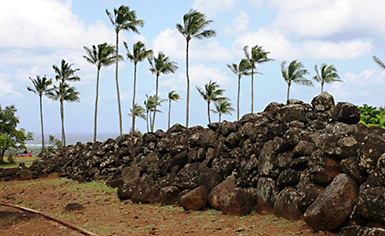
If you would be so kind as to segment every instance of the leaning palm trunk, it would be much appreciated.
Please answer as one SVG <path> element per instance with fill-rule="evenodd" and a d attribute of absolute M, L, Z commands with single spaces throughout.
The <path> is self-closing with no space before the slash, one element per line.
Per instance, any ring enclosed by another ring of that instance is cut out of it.
<path fill-rule="evenodd" d="M 253 73 L 254 75 L 253 70 L 253 66 L 251 69 L 251 113 L 253 113 L 254 101 L 254 92 L 253 77 Z"/>
<path fill-rule="evenodd" d="M 43 107 L 42 102 L 42 95 L 40 95 L 40 110 L 41 122 L 41 126 L 42 142 L 42 149 L 40 154 L 43 154 L 45 150 L 44 139 L 44 135 L 43 120 L 43 113 L 42 109 L 43 109 L 42 105 Z"/>
<path fill-rule="evenodd" d="M 117 96 L 118 104 L 119 120 L 120 134 L 122 134 L 122 118 L 121 111 L 120 94 L 119 90 L 118 73 L 118 59 L 119 53 L 118 49 L 119 39 L 119 31 L 116 31 L 116 77 L 115 75 L 116 79 Z"/>
<path fill-rule="evenodd" d="M 97 119 L 98 107 L 98 103 L 99 87 L 99 82 L 100 68 L 97 69 L 97 73 L 96 90 L 95 106 L 94 123 L 94 136 L 93 141 L 96 142 L 97 136 Z"/>
<path fill-rule="evenodd" d="M 188 61 L 189 55 L 188 51 L 189 47 L 189 40 L 186 40 L 186 69 L 187 87 L 187 91 L 186 108 L 186 128 L 188 128 L 189 124 L 189 105 L 190 87 L 189 70 L 189 65 Z"/>
<path fill-rule="evenodd" d="M 158 99 L 158 80 L 159 76 L 157 74 L 156 79 L 156 91 L 155 98 L 156 100 L 154 109 L 153 113 L 153 117 L 151 125 L 151 132 L 155 131 L 154 130 L 154 125 L 156 116 L 157 106 L 159 100 Z"/>
<path fill-rule="evenodd" d="M 290 81 L 288 84 L 287 97 L 287 105 L 289 103 L 290 89 L 290 85 L 291 87 Z"/>
<path fill-rule="evenodd" d="M 239 121 L 240 105 L 240 83 L 241 75 L 239 75 L 238 78 L 238 87 L 237 102 L 237 121 Z"/>
<path fill-rule="evenodd" d="M 209 124 L 211 124 L 210 111 L 210 102 L 207 102 L 207 106 L 208 120 Z"/>
<path fill-rule="evenodd" d="M 168 119 L 168 130 L 170 127 L 171 113 L 171 99 L 169 99 L 169 104 Z"/>
<path fill-rule="evenodd" d="M 62 145 L 65 146 L 66 146 L 65 132 L 64 125 L 64 106 L 63 102 L 64 103 L 62 99 L 60 101 L 60 109 L 61 115 L 62 131 Z"/>
<path fill-rule="evenodd" d="M 147 134 L 149 131 L 149 113 L 147 110 L 146 114 L 146 118 L 147 130 Z"/>
<path fill-rule="evenodd" d="M 135 104 L 136 88 L 136 73 L 137 65 L 138 64 L 134 63 L 134 84 L 133 93 L 132 110 L 132 132 L 135 133 Z"/>

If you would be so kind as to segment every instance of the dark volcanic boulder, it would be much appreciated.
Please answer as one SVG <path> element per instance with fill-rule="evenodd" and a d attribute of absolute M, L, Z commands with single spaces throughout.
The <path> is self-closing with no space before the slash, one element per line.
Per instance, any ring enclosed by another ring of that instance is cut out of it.
<path fill-rule="evenodd" d="M 208 192 L 207 188 L 203 186 L 200 186 L 181 196 L 178 203 L 186 210 L 198 210 L 203 208 L 206 206 L 208 197 Z"/>
<path fill-rule="evenodd" d="M 345 221 L 349 217 L 358 198 L 358 189 L 357 185 L 348 175 L 344 174 L 339 174 L 333 181 L 318 197 L 307 209 L 304 214 L 304 220 L 312 229 L 316 231 L 323 230 L 327 230 L 331 231 L 339 228 Z"/>
<path fill-rule="evenodd" d="M 278 193 L 278 187 L 276 186 L 276 182 L 271 178 L 262 177 L 258 179 L 256 191 L 257 210 L 263 214 L 269 214 L 273 213 L 273 207 L 276 196 Z"/>
<path fill-rule="evenodd" d="M 364 227 L 357 225 L 350 225 L 352 226 L 343 227 L 339 234 L 339 236 L 385 236 L 385 229 L 378 228 L 374 228 Z"/>
<path fill-rule="evenodd" d="M 219 209 L 225 213 L 228 214 L 232 214 L 241 216 L 246 214 L 250 212 L 252 208 L 255 203 L 255 201 L 249 193 L 243 188 L 235 188 L 228 193 L 224 195 L 223 195 L 218 199 Z"/>
<path fill-rule="evenodd" d="M 274 203 L 274 213 L 276 216 L 285 218 L 291 220 L 296 220 L 301 219 L 302 215 L 301 211 L 299 210 L 298 203 L 299 196 L 298 195 L 297 190 L 291 187 L 288 187 L 284 189 L 278 194 Z"/>
<path fill-rule="evenodd" d="M 180 191 L 176 186 L 168 186 L 160 189 L 160 194 L 161 202 L 165 204 L 170 205 L 174 204 L 178 199 L 178 198 Z"/>
<path fill-rule="evenodd" d="M 322 112 L 326 110 L 328 110 L 335 107 L 335 104 L 333 96 L 326 92 L 324 92 L 319 95 L 313 98 L 312 102 L 311 103 L 314 110 L 318 112 Z"/>
<path fill-rule="evenodd" d="M 385 153 L 381 155 L 377 162 L 377 172 L 379 180 L 381 183 L 381 184 L 385 186 Z"/>
<path fill-rule="evenodd" d="M 153 183 L 147 182 L 142 182 L 136 186 L 136 188 L 131 197 L 132 202 L 139 203 L 139 202 L 144 203 L 152 203 L 159 202 L 161 198 L 160 197 L 159 190 Z"/>
<path fill-rule="evenodd" d="M 338 121 L 348 124 L 357 124 L 360 120 L 360 112 L 357 106 L 347 102 L 340 102 L 336 105 L 335 112 L 335 119 Z"/>
<path fill-rule="evenodd" d="M 368 219 L 385 223 L 385 187 L 373 187 L 375 188 L 371 188 L 365 189 L 360 191 L 358 202 L 355 211 L 355 213 L 367 219 Z"/>
<path fill-rule="evenodd" d="M 209 195 L 208 199 L 210 206 L 216 209 L 220 209 L 219 204 L 219 199 L 223 196 L 224 196 L 228 194 L 234 189 L 236 188 L 236 185 L 233 177 L 228 177 L 227 179 L 222 182 L 212 189 Z"/>
<path fill-rule="evenodd" d="M 378 160 L 383 153 L 385 153 L 385 138 L 375 134 L 369 134 L 364 137 L 362 146 L 360 147 L 358 152 L 359 154 L 359 165 L 360 169 L 369 174 L 371 174 L 374 170 Z"/>
<path fill-rule="evenodd" d="M 341 167 L 340 162 L 331 157 L 326 156 L 321 150 L 316 150 L 312 155 L 309 162 L 310 178 L 314 183 L 323 185 L 327 185 L 333 180 L 335 176 L 336 176 L 343 171 Z"/>

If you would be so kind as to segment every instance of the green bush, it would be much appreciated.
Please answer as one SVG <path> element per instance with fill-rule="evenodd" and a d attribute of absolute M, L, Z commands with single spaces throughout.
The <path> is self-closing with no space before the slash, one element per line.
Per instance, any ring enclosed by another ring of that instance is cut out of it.
<path fill-rule="evenodd" d="M 381 126 L 379 127 L 385 128 L 385 110 L 380 108 L 378 109 L 375 107 L 365 104 L 361 107 L 358 107 L 361 113 L 361 116 L 360 123 L 362 123 L 368 126 Z"/>

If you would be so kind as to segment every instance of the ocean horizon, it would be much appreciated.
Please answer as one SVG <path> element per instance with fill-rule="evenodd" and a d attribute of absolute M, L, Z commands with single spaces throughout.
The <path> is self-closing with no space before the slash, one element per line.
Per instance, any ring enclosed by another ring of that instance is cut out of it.
<path fill-rule="evenodd" d="M 66 134 L 66 141 L 67 145 L 73 145 L 77 143 L 78 142 L 85 143 L 94 141 L 93 140 L 93 134 L 81 133 L 78 134 L 74 133 Z M 37 148 L 41 147 L 41 134 L 33 134 L 33 140 L 30 140 L 26 142 L 26 146 L 30 148 Z M 97 141 L 103 142 L 109 138 L 114 138 L 114 139 L 120 135 L 117 133 L 102 133 L 97 135 Z M 45 144 L 48 145 L 49 137 L 51 135 L 55 136 L 56 139 L 61 140 L 61 134 L 45 134 L 44 139 L 45 137 Z"/>

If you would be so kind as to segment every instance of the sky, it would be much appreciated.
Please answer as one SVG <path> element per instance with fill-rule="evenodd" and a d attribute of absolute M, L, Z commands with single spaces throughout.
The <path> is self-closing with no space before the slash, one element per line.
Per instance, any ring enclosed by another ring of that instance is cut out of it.
<path fill-rule="evenodd" d="M 15 0 L 2 2 L 0 12 L 0 106 L 15 105 L 20 122 L 19 126 L 36 134 L 40 134 L 39 97 L 26 89 L 37 75 L 54 78 L 53 65 L 60 65 L 60 61 L 64 59 L 80 70 L 77 74 L 82 81 L 71 83 L 80 93 L 80 102 L 65 103 L 65 129 L 67 134 L 92 134 L 93 128 L 96 76 L 96 66 L 88 63 L 83 57 L 85 53 L 84 46 L 89 47 L 106 42 L 115 46 L 115 32 L 105 12 L 123 5 L 129 6 L 145 24 L 143 28 L 139 28 L 140 34 L 121 30 L 119 53 L 126 58 L 126 52 L 122 42 L 127 41 L 129 48 L 139 40 L 156 53 L 162 52 L 178 65 L 178 69 L 174 74 L 160 75 L 160 97 L 165 99 L 171 90 L 175 90 L 181 97 L 181 101 L 172 103 L 171 123 L 185 124 L 186 90 L 185 59 L 185 39 L 176 29 L 176 23 L 182 23 L 183 15 L 193 8 L 203 13 L 212 21 L 207 28 L 216 30 L 216 37 L 202 40 L 192 39 L 190 46 L 190 75 L 191 79 L 190 98 L 190 126 L 207 125 L 206 104 L 197 91 L 196 86 L 201 87 L 211 80 L 217 82 L 236 109 L 237 85 L 237 76 L 232 73 L 227 64 L 238 63 L 244 57 L 243 46 L 262 46 L 274 61 L 258 65 L 259 74 L 254 77 L 254 111 L 262 111 L 271 101 L 285 103 L 287 86 L 281 75 L 281 63 L 285 61 L 300 60 L 309 72 L 308 80 L 315 75 L 314 66 L 324 63 L 335 66 L 343 82 L 327 84 L 324 89 L 334 96 L 336 102 L 344 101 L 359 105 L 366 104 L 377 106 L 385 106 L 385 72 L 371 59 L 374 55 L 385 61 L 385 4 L 383 0 L 300 0 L 294 1 L 282 0 L 75 0 Z M 101 68 L 98 122 L 98 134 L 118 134 L 119 128 L 114 66 Z M 131 118 L 128 114 L 132 103 L 133 79 L 133 63 L 127 60 L 119 63 L 119 81 L 121 96 L 123 123 L 123 132 L 128 133 L 131 127 Z M 149 72 L 149 63 L 145 61 L 138 64 L 136 102 L 142 106 L 146 96 L 155 94 L 155 76 Z M 59 134 L 61 130 L 59 102 L 43 98 L 45 134 Z M 308 103 L 320 92 L 320 85 L 316 83 L 314 87 L 292 86 L 290 96 Z M 250 113 L 250 77 L 242 77 L 241 83 L 240 114 Z M 168 104 L 164 101 L 155 123 L 155 129 L 167 129 Z M 141 132 L 146 132 L 146 121 L 137 118 L 136 125 Z M 236 120 L 236 110 L 230 115 L 223 115 L 224 119 L 232 121 Z M 218 114 L 212 114 L 212 121 L 218 121 Z"/>

